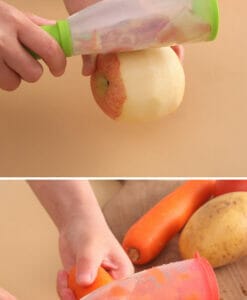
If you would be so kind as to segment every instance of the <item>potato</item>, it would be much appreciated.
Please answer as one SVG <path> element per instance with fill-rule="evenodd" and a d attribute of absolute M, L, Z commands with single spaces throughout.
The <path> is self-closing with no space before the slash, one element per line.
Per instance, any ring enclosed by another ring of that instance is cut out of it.
<path fill-rule="evenodd" d="M 247 255 L 247 192 L 235 192 L 222 195 L 211 200 L 194 213 L 184 228 L 179 239 L 179 246 L 181 255 L 185 259 L 193 257 L 195 252 L 197 251 L 211 263 L 213 267 L 217 267 L 225 265 L 234 261 L 243 256 Z"/>

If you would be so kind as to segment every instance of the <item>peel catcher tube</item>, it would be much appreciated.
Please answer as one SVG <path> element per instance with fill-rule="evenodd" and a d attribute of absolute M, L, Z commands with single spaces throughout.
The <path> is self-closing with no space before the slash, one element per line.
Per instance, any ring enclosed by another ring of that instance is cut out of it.
<path fill-rule="evenodd" d="M 114 281 L 107 285 L 82 298 L 81 300 L 163 300 L 178 300 L 176 299 L 185 300 L 189 299 L 206 300 L 219 300 L 219 292 L 216 277 L 212 268 L 206 260 L 196 255 L 197 256 L 193 259 L 177 262 L 150 269 L 136 274 L 131 277 L 118 281 Z"/>
<path fill-rule="evenodd" d="M 219 17 L 217 0 L 102 0 L 71 16 L 66 20 L 58 21 L 56 25 L 42 27 L 53 36 L 61 46 L 67 56 L 83 54 L 91 54 L 132 51 L 155 47 L 170 46 L 179 44 L 212 40 L 216 38 L 218 30 Z"/>

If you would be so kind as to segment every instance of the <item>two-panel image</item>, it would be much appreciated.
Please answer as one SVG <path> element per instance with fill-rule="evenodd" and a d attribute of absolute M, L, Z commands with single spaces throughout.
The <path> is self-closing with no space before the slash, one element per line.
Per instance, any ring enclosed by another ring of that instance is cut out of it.
<path fill-rule="evenodd" d="M 246 15 L 247 3 L 243 0 L 233 2 L 220 0 L 63 0 L 48 1 L 0 0 L 0 300 L 232 300 L 247 300 L 247 141 L 245 134 L 247 107 L 247 68 Z"/>

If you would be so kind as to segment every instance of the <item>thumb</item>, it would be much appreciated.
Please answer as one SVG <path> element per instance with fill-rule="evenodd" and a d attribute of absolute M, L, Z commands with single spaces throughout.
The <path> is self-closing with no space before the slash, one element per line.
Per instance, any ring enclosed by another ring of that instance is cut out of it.
<path fill-rule="evenodd" d="M 31 20 L 31 21 L 37 25 L 53 25 L 57 22 L 54 20 L 49 20 L 44 18 L 28 12 L 24 14 L 26 15 L 26 17 Z"/>
<path fill-rule="evenodd" d="M 76 274 L 77 283 L 83 286 L 87 286 L 91 284 L 95 281 L 97 274 L 103 258 L 97 247 L 93 248 L 94 247 L 90 247 L 86 249 L 84 248 L 83 250 L 83 254 L 80 254 L 77 259 L 76 266 L 77 273 Z"/>

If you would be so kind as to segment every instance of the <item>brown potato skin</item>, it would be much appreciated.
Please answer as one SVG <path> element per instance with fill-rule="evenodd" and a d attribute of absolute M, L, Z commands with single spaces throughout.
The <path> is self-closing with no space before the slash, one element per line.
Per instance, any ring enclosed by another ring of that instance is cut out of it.
<path fill-rule="evenodd" d="M 235 261 L 241 257 L 247 255 L 247 192 L 235 192 L 219 196 L 209 201 L 198 210 L 194 214 L 187 223 L 182 232 L 179 239 L 179 247 L 181 255 L 185 259 L 192 258 L 195 252 L 197 251 L 210 262 L 213 267 L 219 267 Z"/>

